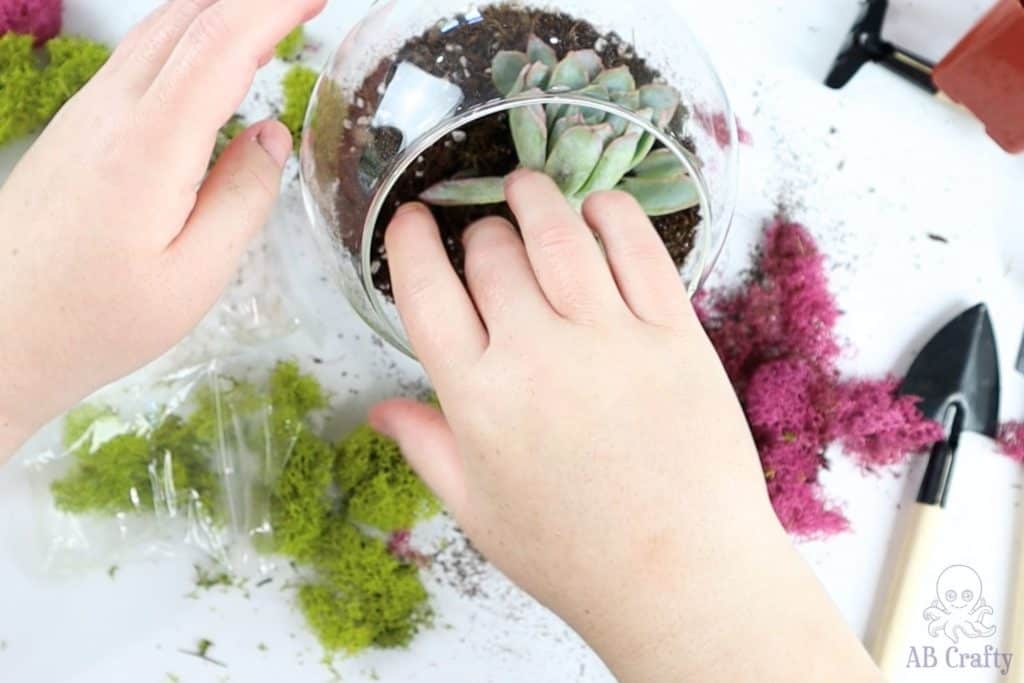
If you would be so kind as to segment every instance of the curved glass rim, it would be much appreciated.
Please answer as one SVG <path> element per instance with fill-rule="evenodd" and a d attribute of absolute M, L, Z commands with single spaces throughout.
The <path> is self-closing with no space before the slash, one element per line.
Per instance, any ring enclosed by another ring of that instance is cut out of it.
<path fill-rule="evenodd" d="M 541 104 L 579 106 L 617 116 L 642 127 L 675 154 L 697 186 L 703 228 L 698 230 L 699 244 L 695 246 L 696 274 L 686 285 L 690 298 L 701 288 L 708 274 L 708 264 L 715 262 L 711 255 L 714 217 L 705 179 L 691 153 L 672 136 L 619 105 L 569 93 L 545 93 L 489 101 L 468 109 L 442 122 L 426 133 L 420 136 L 388 165 L 370 203 L 364 223 L 360 257 L 362 262 L 362 284 L 371 306 L 387 328 L 388 341 L 411 358 L 416 359 L 403 330 L 396 329 L 392 315 L 384 308 L 389 305 L 373 281 L 372 262 L 372 239 L 385 202 L 400 178 L 416 160 L 450 133 L 478 120 L 516 108 Z M 734 140 L 737 134 L 733 117 L 728 115 L 731 136 Z M 720 239 L 719 252 L 725 240 Z M 730 145 L 730 150 L 734 153 L 735 145 Z"/>

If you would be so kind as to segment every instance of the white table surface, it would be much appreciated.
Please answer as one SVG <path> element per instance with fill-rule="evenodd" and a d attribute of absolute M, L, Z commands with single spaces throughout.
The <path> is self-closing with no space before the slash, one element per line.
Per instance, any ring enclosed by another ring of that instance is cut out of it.
<path fill-rule="evenodd" d="M 760 227 L 781 202 L 811 229 L 830 258 L 831 283 L 845 313 L 839 328 L 850 344 L 842 365 L 850 374 L 902 373 L 924 340 L 955 312 L 983 298 L 994 312 L 1004 364 L 1003 417 L 1024 417 L 1024 381 L 1011 371 L 1024 319 L 1024 159 L 1004 155 L 963 112 L 939 104 L 878 68 L 868 67 L 839 94 L 818 85 L 857 9 L 855 0 L 778 0 L 738 4 L 676 0 L 714 57 L 754 146 L 744 148 L 740 210 L 716 279 L 729 282 L 746 264 Z M 14 682 L 165 681 L 171 673 L 186 681 L 335 680 L 320 662 L 320 650 L 279 588 L 209 593 L 197 601 L 182 597 L 193 588 L 189 557 L 123 563 L 114 581 L 101 566 L 64 579 L 43 574 L 38 567 L 37 510 L 22 462 L 52 436 L 43 434 L 0 477 L 0 680 Z M 495 576 L 487 581 L 487 597 L 464 598 L 431 573 L 428 577 L 442 628 L 423 633 L 407 651 L 371 653 L 336 665 L 344 680 L 429 681 L 605 681 L 611 678 L 593 654 L 560 622 Z M 268 353 L 324 358 L 320 376 L 339 398 L 337 430 L 357 422 L 370 402 L 422 377 L 414 364 L 379 346 L 338 295 L 320 282 L 316 263 L 306 248 L 286 257 L 308 272 L 291 271 L 288 292 L 262 294 L 274 320 L 295 309 L 307 330 L 267 344 Z M 1009 621 L 1008 583 L 1014 554 L 1020 470 L 982 438 L 967 437 L 934 566 L 934 576 L 951 563 L 969 564 L 979 572 L 1000 633 L 990 640 L 961 643 L 964 651 L 997 644 Z M 801 549 L 855 630 L 865 633 L 899 507 L 912 497 L 923 459 L 906 471 L 865 476 L 835 451 L 823 482 L 828 495 L 846 509 L 853 531 L 828 541 L 802 544 Z M 940 58 L 985 8 L 985 0 L 894 0 L 887 36 L 929 57 Z M 156 0 L 66 0 L 67 29 L 113 44 Z M 309 31 L 329 49 L 365 9 L 369 0 L 334 0 Z M 270 227 L 273 235 L 302 235 L 304 220 L 292 180 Z M 906 681 L 998 681 L 998 672 L 951 670 L 940 664 L 939 669 L 907 672 Z M 229 344 L 215 319 L 177 353 L 196 357 Z M 266 113 L 280 70 L 273 65 L 256 83 L 264 98 L 249 103 L 249 113 Z M 256 258 L 243 272 L 243 288 L 275 280 L 277 270 Z M 215 641 L 211 654 L 229 665 L 222 669 L 181 654 L 202 637 Z M 26 143 L 0 150 L 0 178 L 5 174 Z M 946 648 L 926 634 L 922 620 L 913 643 Z M 921 609 L 931 601 L 932 586 L 921 586 Z M 948 245 L 929 240 L 927 232 L 946 236 Z"/>

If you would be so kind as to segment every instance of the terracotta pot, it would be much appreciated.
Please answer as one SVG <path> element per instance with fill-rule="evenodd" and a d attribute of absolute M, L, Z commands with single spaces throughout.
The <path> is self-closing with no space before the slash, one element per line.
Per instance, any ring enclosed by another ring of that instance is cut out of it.
<path fill-rule="evenodd" d="M 1013 153 L 1024 152 L 1024 2 L 1020 0 L 1001 0 L 937 66 L 934 73 L 935 84 L 950 98 L 966 107 L 985 123 L 989 135 L 1007 150 Z"/>

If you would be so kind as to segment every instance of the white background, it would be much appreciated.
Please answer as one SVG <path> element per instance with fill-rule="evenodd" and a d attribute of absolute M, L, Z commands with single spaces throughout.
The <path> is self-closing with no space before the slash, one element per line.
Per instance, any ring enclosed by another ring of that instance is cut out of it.
<path fill-rule="evenodd" d="M 735 227 L 716 279 L 729 281 L 749 263 L 749 252 L 763 223 L 781 202 L 813 231 L 830 257 L 831 282 L 845 312 L 840 331 L 850 344 L 842 364 L 849 373 L 871 376 L 904 371 L 921 344 L 952 314 L 981 299 L 989 302 L 995 317 L 1004 363 L 1004 418 L 1024 417 L 1024 382 L 1011 369 L 1024 324 L 1024 160 L 1002 154 L 968 115 L 931 99 L 877 68 L 868 67 L 840 94 L 818 85 L 857 10 L 855 0 L 796 0 L 749 3 L 676 1 L 714 57 L 754 146 L 744 148 L 741 199 Z M 279 587 L 205 594 L 197 601 L 182 597 L 193 588 L 189 558 L 123 563 L 115 581 L 100 566 L 61 580 L 41 572 L 38 560 L 38 512 L 22 462 L 49 437 L 43 434 L 0 477 L 0 681 L 164 681 L 171 672 L 184 681 L 332 680 L 316 645 Z M 371 653 L 336 665 L 345 680 L 432 681 L 604 681 L 610 678 L 593 655 L 558 621 L 495 577 L 488 579 L 486 597 L 461 597 L 436 572 L 428 575 L 441 627 L 421 635 L 408 651 Z M 855 630 L 864 635 L 901 504 L 909 502 L 920 477 L 920 459 L 907 471 L 864 476 L 839 453 L 831 453 L 832 469 L 823 478 L 828 495 L 846 507 L 853 531 L 832 540 L 800 546 Z M 932 575 L 951 563 L 968 563 L 979 571 L 1000 632 L 989 643 L 998 645 L 1009 618 L 1008 587 L 1018 525 L 1019 470 L 982 438 L 966 439 Z M 270 351 L 325 359 L 319 374 L 338 396 L 337 432 L 359 421 L 369 403 L 420 377 L 415 365 L 378 346 L 338 295 L 319 283 L 316 260 L 297 248 L 287 258 L 309 272 L 292 280 L 309 333 L 293 335 Z M 988 4 L 981 0 L 894 0 L 887 36 L 933 59 L 945 53 Z M 112 43 L 155 2 L 116 0 L 67 0 L 67 30 Z M 321 60 L 369 4 L 366 0 L 335 0 L 309 31 L 324 44 Z M 299 236 L 304 226 L 291 168 L 288 189 L 271 228 L 279 234 Z M 939 670 L 908 675 L 907 680 L 997 681 L 992 672 Z M 279 70 L 272 66 L 255 88 L 265 96 L 249 104 L 249 112 L 269 114 Z M 179 653 L 201 638 L 215 641 L 211 654 L 229 665 L 224 670 Z M 186 354 L 223 347 L 225 340 L 197 335 Z M 4 174 L 28 142 L 0 151 L 0 174 Z M 922 621 L 914 643 L 943 645 L 928 638 Z M 932 585 L 922 585 L 921 609 L 931 601 Z M 931 241 L 926 233 L 942 234 L 950 244 Z"/>

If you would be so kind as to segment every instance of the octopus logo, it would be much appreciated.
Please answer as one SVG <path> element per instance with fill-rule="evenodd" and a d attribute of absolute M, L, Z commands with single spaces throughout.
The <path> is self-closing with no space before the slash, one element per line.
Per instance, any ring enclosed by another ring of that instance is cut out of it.
<path fill-rule="evenodd" d="M 961 636 L 969 639 L 990 637 L 995 634 L 996 626 L 984 623 L 985 617 L 993 614 L 992 608 L 987 605 L 982 595 L 982 583 L 979 575 L 973 568 L 962 565 L 954 565 L 946 568 L 939 576 L 936 585 L 936 599 L 923 613 L 924 618 L 928 622 L 928 632 L 933 638 L 943 634 L 954 644 L 958 643 Z"/>

